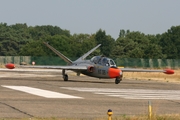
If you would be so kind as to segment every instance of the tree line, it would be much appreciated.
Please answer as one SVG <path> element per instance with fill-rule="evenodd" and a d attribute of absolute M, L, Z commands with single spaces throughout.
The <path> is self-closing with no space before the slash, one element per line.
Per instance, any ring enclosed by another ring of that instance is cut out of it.
<path fill-rule="evenodd" d="M 105 30 L 100 29 L 93 34 L 70 34 L 69 30 L 62 29 L 57 26 L 48 25 L 38 26 L 27 26 L 27 23 L 21 24 L 7 25 L 7 23 L 0 23 L 0 56 L 57 56 L 47 48 L 42 42 L 47 42 L 59 51 L 60 51 L 65 55 L 71 58 L 76 58 L 82 56 L 86 52 L 93 48 L 98 44 L 101 44 L 101 47 L 91 54 L 90 57 L 97 55 L 103 55 L 108 57 L 117 58 L 129 58 L 166 59 L 180 59 L 180 26 L 173 26 L 164 33 L 160 34 L 153 35 L 147 34 L 147 35 L 141 32 L 137 31 L 133 31 L 120 29 L 119 33 L 119 37 L 116 39 L 112 38 L 111 36 L 106 34 Z"/>

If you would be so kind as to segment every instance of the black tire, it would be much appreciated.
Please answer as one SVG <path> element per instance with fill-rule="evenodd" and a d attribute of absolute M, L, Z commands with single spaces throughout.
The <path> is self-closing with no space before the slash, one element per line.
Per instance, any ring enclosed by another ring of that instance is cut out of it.
<path fill-rule="evenodd" d="M 116 78 L 115 80 L 115 84 L 119 84 L 121 80 L 119 79 L 121 78 Z"/>
<path fill-rule="evenodd" d="M 64 77 L 63 75 L 64 81 L 68 81 L 68 75 L 64 75 Z"/>

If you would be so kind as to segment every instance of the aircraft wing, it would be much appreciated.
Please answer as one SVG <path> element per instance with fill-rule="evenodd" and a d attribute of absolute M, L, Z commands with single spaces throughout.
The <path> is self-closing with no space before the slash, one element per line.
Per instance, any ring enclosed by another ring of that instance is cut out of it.
<path fill-rule="evenodd" d="M 123 71 L 121 72 L 162 72 L 168 74 L 173 74 L 174 72 L 174 70 L 170 69 L 160 70 L 156 70 L 146 69 L 142 69 L 128 68 L 119 68 Z"/>
<path fill-rule="evenodd" d="M 87 70 L 87 67 L 85 66 L 21 66 L 19 67 L 26 68 L 36 68 L 49 69 L 59 69 L 72 70 Z"/>

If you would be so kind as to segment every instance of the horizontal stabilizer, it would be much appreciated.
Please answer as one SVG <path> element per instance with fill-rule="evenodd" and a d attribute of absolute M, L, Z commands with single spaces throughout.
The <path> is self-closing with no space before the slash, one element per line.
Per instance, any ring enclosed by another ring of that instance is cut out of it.
<path fill-rule="evenodd" d="M 69 64 L 72 64 L 72 61 L 64 55 L 51 46 L 49 44 L 45 42 L 42 42 L 55 53 L 60 57 L 66 62 Z"/>
<path fill-rule="evenodd" d="M 102 45 L 100 44 L 98 45 L 92 49 L 82 56 L 75 61 L 78 61 L 83 60 L 90 54 L 94 51 L 100 46 Z"/>

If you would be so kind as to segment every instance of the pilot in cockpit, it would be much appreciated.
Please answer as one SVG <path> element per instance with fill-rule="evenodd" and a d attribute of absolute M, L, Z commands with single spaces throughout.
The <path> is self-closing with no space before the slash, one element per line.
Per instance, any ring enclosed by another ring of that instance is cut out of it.
<path fill-rule="evenodd" d="M 108 66 L 113 67 L 111 66 L 116 67 L 116 65 L 113 60 L 106 57 L 100 56 L 95 56 L 90 60 L 96 64 L 100 64 L 104 66 Z"/>
<path fill-rule="evenodd" d="M 108 61 L 106 57 L 104 57 L 102 61 L 102 64 L 105 66 L 110 66 Z"/>

